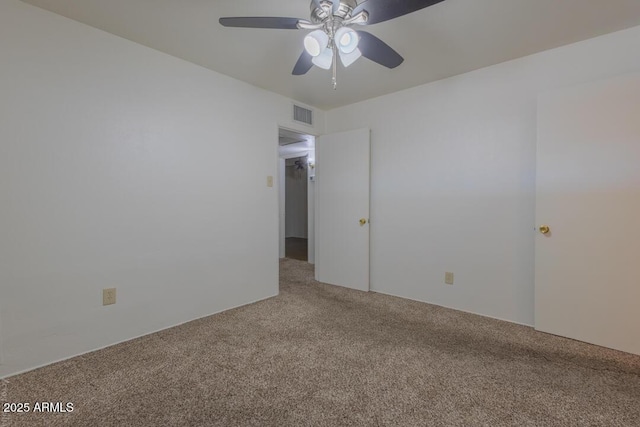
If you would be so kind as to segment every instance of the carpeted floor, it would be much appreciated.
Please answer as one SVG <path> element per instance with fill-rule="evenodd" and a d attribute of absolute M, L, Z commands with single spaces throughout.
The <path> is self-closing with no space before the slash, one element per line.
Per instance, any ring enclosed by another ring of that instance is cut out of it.
<path fill-rule="evenodd" d="M 0 400 L 14 402 L 54 401 L 73 402 L 75 410 L 69 414 L 0 414 L 0 426 L 70 425 L 91 426 L 320 426 L 348 425 L 369 426 L 640 426 L 640 357 L 536 332 L 530 328 L 374 293 L 362 293 L 314 282 L 310 264 L 288 259 L 281 261 L 281 295 L 275 298 L 219 314 L 15 377 L 0 383 Z"/>

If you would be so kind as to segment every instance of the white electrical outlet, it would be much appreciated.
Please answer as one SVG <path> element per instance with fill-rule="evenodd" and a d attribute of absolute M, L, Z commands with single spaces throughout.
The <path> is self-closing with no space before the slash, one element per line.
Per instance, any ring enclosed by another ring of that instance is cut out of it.
<path fill-rule="evenodd" d="M 454 273 L 450 272 L 446 272 L 445 275 L 445 284 L 449 285 L 453 285 L 454 283 Z"/>
<path fill-rule="evenodd" d="M 110 305 L 112 305 L 116 303 L 116 288 L 106 288 L 104 289 L 103 290 L 103 306 Z"/>

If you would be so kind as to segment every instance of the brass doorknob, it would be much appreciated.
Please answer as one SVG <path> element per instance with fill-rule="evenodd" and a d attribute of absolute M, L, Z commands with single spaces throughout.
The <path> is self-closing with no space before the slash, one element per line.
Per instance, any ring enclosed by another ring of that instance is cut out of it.
<path fill-rule="evenodd" d="M 539 231 L 543 234 L 546 235 L 550 233 L 550 227 L 546 225 L 542 225 L 539 227 Z"/>
<path fill-rule="evenodd" d="M 361 218 L 359 221 L 361 227 L 362 226 L 366 225 L 367 221 L 365 218 Z"/>

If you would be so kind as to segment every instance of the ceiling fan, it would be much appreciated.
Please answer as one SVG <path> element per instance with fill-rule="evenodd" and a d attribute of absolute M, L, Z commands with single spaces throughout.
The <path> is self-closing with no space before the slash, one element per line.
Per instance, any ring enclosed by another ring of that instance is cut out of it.
<path fill-rule="evenodd" d="M 404 60 L 402 56 L 380 39 L 368 32 L 351 28 L 355 25 L 370 25 L 390 20 L 423 9 L 445 0 L 311 0 L 310 20 L 281 17 L 228 17 L 220 18 L 219 23 L 226 27 L 261 28 L 272 29 L 293 29 L 312 30 L 304 37 L 304 49 L 293 69 L 292 75 L 304 75 L 315 65 L 321 68 L 333 70 L 333 88 L 337 88 L 337 62 L 338 56 L 346 68 L 362 56 L 391 69 L 400 65 Z"/>

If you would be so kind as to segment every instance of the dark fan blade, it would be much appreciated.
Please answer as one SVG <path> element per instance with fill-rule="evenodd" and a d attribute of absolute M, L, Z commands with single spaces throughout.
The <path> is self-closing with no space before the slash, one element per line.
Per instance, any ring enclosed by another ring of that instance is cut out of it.
<path fill-rule="evenodd" d="M 298 29 L 297 25 L 300 20 L 296 18 L 274 17 L 228 17 L 224 18 L 220 18 L 219 23 L 224 26 L 229 27 L 257 28 L 278 29 Z"/>
<path fill-rule="evenodd" d="M 306 49 L 300 56 L 293 70 L 292 75 L 303 75 L 307 73 L 311 69 L 313 65 L 312 60 L 312 56 L 306 52 Z"/>
<path fill-rule="evenodd" d="M 363 56 L 379 64 L 392 69 L 400 65 L 405 60 L 398 53 L 384 42 L 375 36 L 365 31 L 357 31 L 360 37 L 360 41 L 358 46 Z"/>
<path fill-rule="evenodd" d="M 352 14 L 354 16 L 365 9 L 369 14 L 367 25 L 375 24 L 396 18 L 422 9 L 444 1 L 445 0 L 366 0 L 355 8 Z"/>

